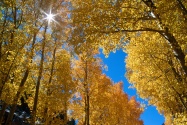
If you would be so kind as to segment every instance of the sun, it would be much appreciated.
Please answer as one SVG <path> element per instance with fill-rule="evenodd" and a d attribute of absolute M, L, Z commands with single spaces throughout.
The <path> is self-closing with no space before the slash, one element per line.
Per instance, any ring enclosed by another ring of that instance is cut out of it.
<path fill-rule="evenodd" d="M 43 20 L 47 20 L 48 21 L 48 25 L 52 22 L 58 23 L 55 19 L 54 17 L 58 14 L 54 14 L 51 12 L 51 8 L 49 13 L 47 13 L 42 10 L 40 11 L 46 15 L 45 19 L 44 17 Z"/>
<path fill-rule="evenodd" d="M 46 20 L 47 19 L 49 23 L 53 20 L 55 19 L 53 17 L 56 15 L 49 13 L 51 14 L 47 14 Z"/>

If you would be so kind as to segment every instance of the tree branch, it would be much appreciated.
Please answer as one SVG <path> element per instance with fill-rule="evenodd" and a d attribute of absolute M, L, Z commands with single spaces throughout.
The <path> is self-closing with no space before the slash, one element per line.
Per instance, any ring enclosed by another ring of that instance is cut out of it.
<path fill-rule="evenodd" d="M 181 47 L 175 38 L 172 34 L 171 32 L 170 34 L 168 30 L 170 29 L 167 27 L 165 27 L 165 31 L 162 32 L 158 31 L 160 32 L 156 31 L 162 36 L 166 39 L 171 46 L 174 52 L 175 57 L 177 58 L 180 63 L 185 76 L 187 75 L 187 66 L 185 64 L 185 55 L 182 50 Z M 159 20 L 159 24 L 163 24 L 161 18 L 160 19 L 159 14 L 154 11 L 156 8 L 156 7 L 152 1 L 153 0 L 142 0 L 147 6 L 151 8 L 152 12 L 156 17 Z M 187 13 L 187 11 L 184 10 L 186 10 L 181 1 L 179 0 L 177 0 L 181 7 L 183 11 Z"/>
<path fill-rule="evenodd" d="M 140 28 L 142 29 L 137 29 L 129 30 L 125 29 L 110 31 L 101 31 L 101 33 L 107 33 L 105 34 L 111 33 L 124 32 L 139 32 L 139 31 L 143 32 L 147 31 L 152 32 L 164 33 L 165 31 L 164 30 L 160 30 L 149 28 Z"/>
<path fill-rule="evenodd" d="M 182 0 L 177 0 L 178 3 L 181 8 L 181 10 L 182 10 L 184 15 L 187 15 L 187 10 L 181 1 Z"/>

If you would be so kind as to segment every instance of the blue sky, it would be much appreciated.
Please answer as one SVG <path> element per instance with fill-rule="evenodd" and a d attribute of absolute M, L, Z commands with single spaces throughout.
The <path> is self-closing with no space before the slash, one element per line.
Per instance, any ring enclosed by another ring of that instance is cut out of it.
<path fill-rule="evenodd" d="M 130 85 L 124 75 L 125 75 L 125 58 L 127 55 L 121 50 L 119 50 L 115 52 L 117 53 L 113 53 L 111 52 L 108 58 L 104 58 L 106 57 L 101 53 L 100 52 L 100 56 L 103 61 L 103 63 L 107 65 L 108 66 L 108 70 L 103 72 L 108 76 L 115 82 L 123 81 L 124 85 L 123 88 L 126 93 L 131 97 L 132 96 L 136 96 L 137 101 L 148 104 L 147 103 L 147 102 L 139 97 L 138 96 L 135 89 L 129 88 Z M 145 110 L 141 116 L 141 118 L 144 122 L 144 125 L 162 125 L 164 122 L 164 117 L 158 113 L 158 112 L 154 106 L 147 106 Z"/>

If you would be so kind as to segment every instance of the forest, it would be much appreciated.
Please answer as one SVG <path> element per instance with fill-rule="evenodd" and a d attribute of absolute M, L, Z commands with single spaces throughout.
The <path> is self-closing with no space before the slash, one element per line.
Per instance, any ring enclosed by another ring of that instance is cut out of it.
<path fill-rule="evenodd" d="M 143 125 L 144 123 L 140 117 L 144 110 L 144 106 L 133 97 L 129 97 L 123 90 L 124 83 L 120 82 L 114 83 L 110 77 L 103 73 L 106 67 L 99 55 L 101 48 L 106 57 L 112 52 L 121 49 L 127 54 L 125 61 L 127 67 L 121 67 L 121 70 L 127 70 L 125 76 L 142 99 L 148 100 L 149 105 L 156 106 L 158 112 L 165 117 L 165 121 L 164 125 L 187 125 L 187 0 L 83 0 L 1 0 L 0 3 L 0 124 L 5 125 L 76 125 Z"/>

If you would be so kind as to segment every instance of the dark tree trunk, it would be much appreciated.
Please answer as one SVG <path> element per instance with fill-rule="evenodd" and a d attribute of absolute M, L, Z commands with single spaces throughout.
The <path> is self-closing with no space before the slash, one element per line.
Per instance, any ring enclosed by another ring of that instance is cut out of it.
<path fill-rule="evenodd" d="M 6 102 L 4 102 L 2 108 L 1 112 L 0 113 L 0 124 L 2 122 L 5 112 L 6 109 L 8 105 Z"/>
<path fill-rule="evenodd" d="M 43 68 L 44 56 L 45 42 L 46 36 L 45 36 L 47 29 L 47 24 L 45 27 L 44 36 L 42 48 L 42 51 L 40 64 L 38 77 L 36 85 L 36 88 L 34 101 L 32 114 L 31 125 L 34 125 L 35 124 L 36 114 L 38 100 L 38 96 L 39 92 L 40 84 L 42 76 Z"/>
<path fill-rule="evenodd" d="M 21 93 L 23 90 L 23 88 L 25 84 L 29 73 L 29 69 L 27 69 L 23 78 L 20 84 L 19 88 L 15 97 L 14 96 L 13 105 L 12 106 L 9 114 L 5 125 L 11 125 L 12 123 L 12 119 L 17 106 L 17 103 Z"/>

